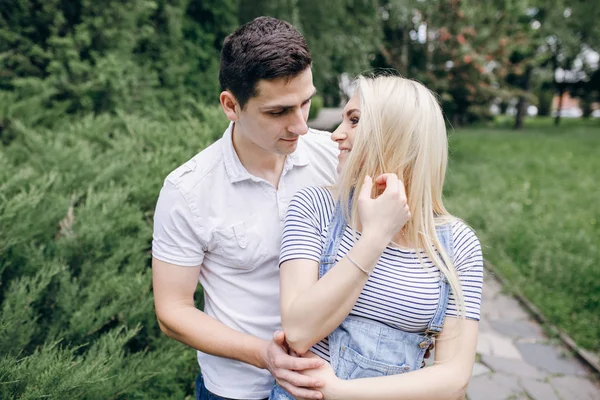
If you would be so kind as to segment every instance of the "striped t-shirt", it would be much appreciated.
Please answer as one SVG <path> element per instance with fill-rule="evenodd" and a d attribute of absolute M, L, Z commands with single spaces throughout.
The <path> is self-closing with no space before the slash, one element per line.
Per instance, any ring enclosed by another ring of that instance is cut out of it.
<path fill-rule="evenodd" d="M 383 252 L 349 315 L 367 318 L 407 332 L 424 332 L 434 315 L 440 294 L 439 287 L 439 269 L 435 267 L 422 249 L 420 261 L 416 250 L 388 246 Z M 289 206 L 283 231 L 280 258 L 280 263 L 295 259 L 307 259 L 319 262 L 324 248 L 330 222 L 335 208 L 335 202 L 331 193 L 328 189 L 320 187 L 308 187 L 297 192 Z M 470 319 L 479 320 L 483 278 L 483 260 L 479 241 L 473 231 L 464 222 L 456 221 L 452 227 L 454 263 L 460 279 L 465 300 L 465 316 Z M 352 248 L 354 242 L 353 231 L 347 226 L 336 257 L 336 263 Z M 312 351 L 329 361 L 328 343 L 326 338 L 312 347 Z M 450 293 L 446 316 L 456 316 L 457 312 L 454 295 Z"/>

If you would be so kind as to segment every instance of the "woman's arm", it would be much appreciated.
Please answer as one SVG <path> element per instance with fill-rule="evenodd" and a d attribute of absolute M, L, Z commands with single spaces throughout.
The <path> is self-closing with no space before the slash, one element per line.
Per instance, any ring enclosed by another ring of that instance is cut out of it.
<path fill-rule="evenodd" d="M 333 331 L 344 319 L 350 312 L 361 292 L 368 278 L 366 274 L 350 262 L 348 258 L 344 257 L 326 274 L 318 280 L 318 263 L 312 260 L 296 259 L 285 262 L 281 265 L 280 277 L 281 297 L 281 309 L 282 323 L 289 346 L 299 354 L 304 354 L 316 343 Z M 355 244 L 349 253 L 351 258 L 368 271 L 372 270 L 388 242 L 365 233 Z"/>
<path fill-rule="evenodd" d="M 362 231 L 362 235 L 348 254 L 360 267 L 351 262 L 347 255 L 328 271 L 322 278 L 318 280 L 318 262 L 308 256 L 306 246 L 321 240 L 320 232 L 315 221 L 316 206 L 304 197 L 295 196 L 290 205 L 286 219 L 282 241 L 281 288 L 281 304 L 282 324 L 290 347 L 298 353 L 303 355 L 313 345 L 333 331 L 350 312 L 361 292 L 368 278 L 367 274 L 360 270 L 372 271 L 385 248 L 394 235 L 401 230 L 410 217 L 403 183 L 393 174 L 383 174 L 375 180 L 378 187 L 385 190 L 375 199 L 371 198 L 373 181 L 367 176 L 356 199 Z M 300 236 L 294 236 L 295 231 L 301 231 Z"/>
<path fill-rule="evenodd" d="M 460 320 L 454 317 L 447 317 L 444 324 L 443 330 L 436 342 L 435 365 L 404 374 L 373 378 L 368 378 L 352 380 L 341 380 L 335 376 L 329 364 L 319 369 L 308 372 L 306 374 L 326 381 L 325 387 L 321 390 L 326 400 L 456 400 L 464 398 L 468 384 L 470 380 L 475 359 L 478 329 L 478 322 L 473 320 Z"/>

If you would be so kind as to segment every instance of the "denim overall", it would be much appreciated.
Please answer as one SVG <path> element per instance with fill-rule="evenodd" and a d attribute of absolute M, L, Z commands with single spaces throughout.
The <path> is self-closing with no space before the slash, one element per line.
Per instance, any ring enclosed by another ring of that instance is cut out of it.
<path fill-rule="evenodd" d="M 440 273 L 440 296 L 437 308 L 424 333 L 405 332 L 373 320 L 349 315 L 328 337 L 329 342 L 330 362 L 337 377 L 346 380 L 399 374 L 422 368 L 425 351 L 433 343 L 433 338 L 441 332 L 448 302 L 449 285 L 444 275 Z M 319 268 L 319 279 L 336 264 L 336 256 L 346 225 L 338 202 L 325 245 Z M 436 228 L 437 237 L 449 257 L 453 260 L 453 247 L 450 223 Z M 291 400 L 295 399 L 276 383 L 269 398 L 275 400 Z"/>

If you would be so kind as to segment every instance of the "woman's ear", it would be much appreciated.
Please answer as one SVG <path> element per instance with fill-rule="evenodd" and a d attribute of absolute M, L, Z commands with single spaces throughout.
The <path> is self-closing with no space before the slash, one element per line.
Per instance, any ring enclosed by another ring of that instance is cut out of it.
<path fill-rule="evenodd" d="M 236 99 L 231 92 L 227 91 L 221 92 L 220 97 L 220 103 L 223 110 L 228 119 L 233 122 L 237 121 L 239 114 L 240 108 L 239 104 Z"/>

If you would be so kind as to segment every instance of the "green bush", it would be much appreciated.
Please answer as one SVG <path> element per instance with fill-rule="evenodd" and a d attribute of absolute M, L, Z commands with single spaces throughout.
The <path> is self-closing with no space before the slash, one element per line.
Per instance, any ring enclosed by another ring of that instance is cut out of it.
<path fill-rule="evenodd" d="M 312 99 L 308 119 L 311 120 L 317 117 L 319 113 L 323 107 L 324 103 L 323 98 L 319 95 L 315 95 Z"/>
<path fill-rule="evenodd" d="M 15 116 L 23 111 L 18 104 L 0 104 L 0 110 L 10 109 L 10 123 L 3 129 L 3 136 L 13 138 L 0 148 L 0 398 L 83 398 L 96 399 L 119 398 L 166 398 L 181 399 L 193 392 L 193 380 L 197 370 L 194 351 L 164 336 L 157 327 L 152 302 L 150 256 L 153 208 L 164 177 L 175 167 L 214 141 L 228 124 L 218 108 L 191 104 L 178 121 L 160 113 L 154 118 L 123 114 L 92 116 L 55 122 L 52 128 L 25 124 Z"/>
<path fill-rule="evenodd" d="M 238 25 L 237 2 L 233 0 L 180 0 L 172 2 L 161 0 L 107 0 L 100 2 L 87 0 L 65 1 L 52 0 L 42 3 L 32 0 L 24 0 L 16 2 L 2 2 L 0 17 L 0 89 L 17 91 L 22 96 L 36 96 L 41 92 L 51 93 L 47 100 L 50 105 L 64 105 L 69 113 L 114 112 L 119 109 L 129 112 L 162 108 L 175 111 L 189 98 L 204 100 L 217 98 L 219 91 L 218 76 L 219 54 L 223 39 Z"/>

